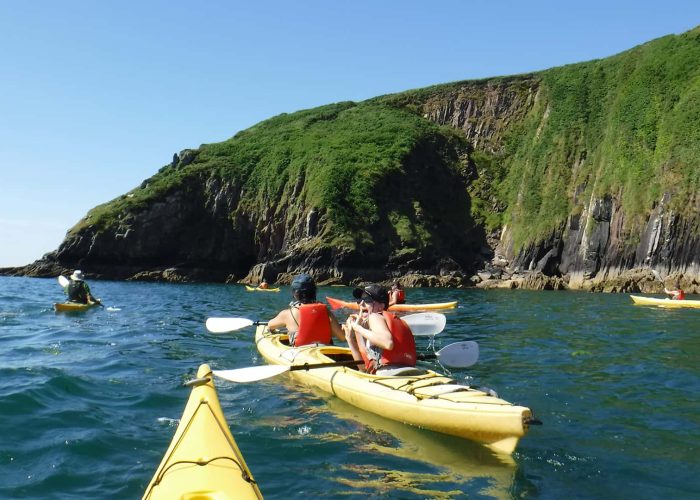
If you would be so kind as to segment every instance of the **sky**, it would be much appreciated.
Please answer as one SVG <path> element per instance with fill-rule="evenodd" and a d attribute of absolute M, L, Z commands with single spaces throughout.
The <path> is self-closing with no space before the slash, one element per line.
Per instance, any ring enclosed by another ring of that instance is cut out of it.
<path fill-rule="evenodd" d="M 67 231 L 93 208 L 131 190 L 166 164 L 181 150 L 228 139 L 236 133 L 272 116 L 340 101 L 361 101 L 375 96 L 454 81 L 524 73 L 610 56 L 661 36 L 679 34 L 700 25 L 700 3 L 696 0 L 589 0 L 585 2 L 493 0 L 308 0 L 285 1 L 85 0 L 0 0 L 0 267 L 26 265 L 59 247 Z"/>

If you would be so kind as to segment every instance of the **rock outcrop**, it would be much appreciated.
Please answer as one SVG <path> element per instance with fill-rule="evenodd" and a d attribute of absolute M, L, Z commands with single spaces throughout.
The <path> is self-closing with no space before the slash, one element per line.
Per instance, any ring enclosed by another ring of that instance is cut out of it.
<path fill-rule="evenodd" d="M 222 143 L 184 150 L 135 190 L 91 211 L 69 234 L 57 250 L 29 266 L 0 272 L 45 276 L 79 267 L 93 277 L 140 280 L 289 282 L 294 273 L 306 270 L 326 284 L 401 280 L 405 286 L 464 286 L 633 292 L 661 290 L 662 285 L 649 269 L 669 280 L 679 280 L 691 294 L 700 282 L 700 163 L 700 127 L 696 121 L 700 101 L 700 28 L 678 36 L 665 37 L 610 58 L 525 75 L 455 83 L 380 97 L 361 103 L 341 103 L 272 118 Z"/>

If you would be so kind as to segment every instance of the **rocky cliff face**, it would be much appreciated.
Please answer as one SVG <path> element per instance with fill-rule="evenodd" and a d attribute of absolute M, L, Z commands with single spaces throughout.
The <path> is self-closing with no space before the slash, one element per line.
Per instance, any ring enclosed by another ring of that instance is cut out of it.
<path fill-rule="evenodd" d="M 393 273 L 414 276 L 405 283 L 418 284 L 462 284 L 465 273 L 472 269 L 476 254 L 485 247 L 483 231 L 471 220 L 466 187 L 470 174 L 467 148 L 460 142 L 454 143 L 436 136 L 432 140 L 416 144 L 402 161 L 402 175 L 389 177 L 378 184 L 377 218 L 369 224 L 369 233 L 348 243 L 337 244 L 338 234 L 327 209 L 313 205 L 306 193 L 305 177 L 291 179 L 278 199 L 266 198 L 256 207 L 241 184 L 212 170 L 202 170 L 181 162 L 182 153 L 161 174 L 177 169 L 181 175 L 192 169 L 185 182 L 178 182 L 156 201 L 115 212 L 109 224 L 95 222 L 91 213 L 75 227 L 57 250 L 29 266 L 13 271 L 18 274 L 50 276 L 76 268 L 86 270 L 92 278 L 182 281 L 234 281 L 257 282 L 264 278 L 270 282 L 289 282 L 294 274 L 303 271 L 313 273 L 319 281 L 329 283 L 389 279 Z M 398 230 L 396 225 L 423 228 L 427 234 L 425 241 L 414 241 L 411 230 Z M 450 168 L 445 162 L 457 162 L 463 169 Z M 187 157 L 191 162 L 198 153 L 188 150 Z M 127 207 L 131 193 L 123 197 Z M 148 188 L 149 182 L 145 180 L 140 189 Z"/>
<path fill-rule="evenodd" d="M 93 275 L 121 279 L 288 281 L 295 272 L 309 271 L 324 283 L 401 278 L 406 286 L 491 286 L 622 291 L 658 291 L 663 285 L 647 270 L 655 269 L 670 280 L 678 279 L 688 292 L 700 291 L 700 204 L 697 159 L 700 154 L 700 128 L 696 120 L 700 97 L 700 30 L 677 37 L 667 37 L 606 60 L 564 67 L 530 75 L 449 84 L 374 99 L 361 104 L 343 103 L 270 119 L 217 146 L 183 151 L 157 175 L 107 208 L 109 217 L 92 212 L 72 230 L 56 252 L 25 268 L 4 272 L 54 276 L 58 271 L 79 267 Z"/>

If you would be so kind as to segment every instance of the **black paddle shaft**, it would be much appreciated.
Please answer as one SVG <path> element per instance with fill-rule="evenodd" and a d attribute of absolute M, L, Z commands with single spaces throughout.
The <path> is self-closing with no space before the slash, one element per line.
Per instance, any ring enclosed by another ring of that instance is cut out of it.
<path fill-rule="evenodd" d="M 307 371 L 311 369 L 328 367 L 351 366 L 359 365 L 365 362 L 362 360 L 346 360 L 348 361 L 343 361 L 328 363 L 323 363 L 309 364 L 307 363 L 299 365 L 294 365 L 290 366 L 290 371 L 294 371 L 303 370 Z M 436 354 L 429 353 L 427 354 L 418 354 L 417 359 L 421 360 L 434 359 L 438 358 Z"/>

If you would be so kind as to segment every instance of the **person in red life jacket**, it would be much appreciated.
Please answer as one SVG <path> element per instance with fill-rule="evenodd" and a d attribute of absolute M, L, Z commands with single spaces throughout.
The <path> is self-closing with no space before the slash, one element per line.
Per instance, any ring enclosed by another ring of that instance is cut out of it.
<path fill-rule="evenodd" d="M 263 279 L 258 286 L 258 288 L 263 289 L 269 289 L 269 286 L 265 279 Z"/>
<path fill-rule="evenodd" d="M 394 282 L 389 293 L 389 299 L 388 308 L 395 304 L 405 304 L 405 292 L 401 286 L 399 282 Z"/>
<path fill-rule="evenodd" d="M 313 344 L 332 344 L 332 337 L 342 341 L 345 337 L 343 330 L 335 317 L 328 309 L 326 305 L 317 301 L 316 296 L 316 286 L 312 277 L 307 274 L 298 274 L 292 281 L 291 285 L 293 298 L 290 307 L 279 312 L 276 317 L 268 322 L 268 329 L 285 328 L 289 335 L 290 345 L 299 346 Z"/>
<path fill-rule="evenodd" d="M 665 293 L 670 296 L 671 300 L 684 300 L 685 296 L 684 292 L 680 287 L 680 283 L 676 280 L 674 290 L 669 290 L 664 287 L 664 293 Z"/>
<path fill-rule="evenodd" d="M 355 359 L 365 363 L 360 369 L 369 373 L 380 373 L 402 367 L 414 367 L 417 359 L 414 337 L 410 329 L 406 323 L 395 315 L 385 310 L 389 300 L 387 290 L 379 285 L 371 284 L 362 288 L 356 288 L 353 292 L 353 296 L 360 302 L 360 313 L 349 317 L 344 326 L 346 339 Z"/>

